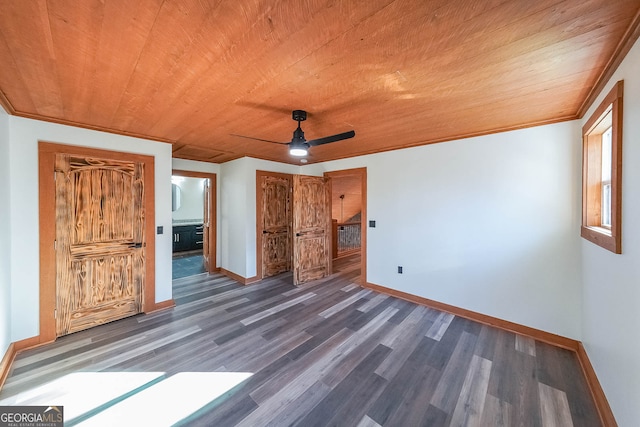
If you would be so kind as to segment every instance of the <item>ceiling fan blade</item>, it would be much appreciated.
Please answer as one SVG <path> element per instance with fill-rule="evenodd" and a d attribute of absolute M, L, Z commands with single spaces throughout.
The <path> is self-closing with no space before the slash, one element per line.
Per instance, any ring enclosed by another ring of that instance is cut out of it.
<path fill-rule="evenodd" d="M 260 141 L 272 143 L 284 145 L 288 145 L 290 143 L 285 142 L 281 142 L 263 139 L 252 137 L 235 134 L 230 134 L 228 135 L 233 136 L 248 139 Z"/>
<path fill-rule="evenodd" d="M 355 131 L 351 130 L 351 131 L 346 132 L 326 137 L 307 141 L 310 146 L 315 146 L 347 139 L 355 137 Z"/>

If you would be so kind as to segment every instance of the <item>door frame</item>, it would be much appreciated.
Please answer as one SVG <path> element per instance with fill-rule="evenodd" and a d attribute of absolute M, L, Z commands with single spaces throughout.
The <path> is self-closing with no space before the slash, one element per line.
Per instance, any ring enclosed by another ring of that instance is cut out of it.
<path fill-rule="evenodd" d="M 147 313 L 156 310 L 155 295 L 155 184 L 154 157 L 146 155 L 127 153 L 109 150 L 39 141 L 38 146 L 39 193 L 39 258 L 40 276 L 39 291 L 40 295 L 39 314 L 39 343 L 53 342 L 57 339 L 55 314 L 57 293 L 56 284 L 56 256 L 55 251 L 56 229 L 50 225 L 55 224 L 56 212 L 56 198 L 54 172 L 55 158 L 57 154 L 66 154 L 75 156 L 94 157 L 124 161 L 142 162 L 144 166 L 145 191 L 144 196 L 145 220 L 145 278 L 143 290 L 142 312 Z"/>
<path fill-rule="evenodd" d="M 210 180 L 209 220 L 210 224 L 209 231 L 209 251 L 211 260 L 210 261 L 208 274 L 219 272 L 220 268 L 217 265 L 217 181 L 217 175 L 213 173 L 190 171 L 186 170 L 172 169 L 172 176 L 177 176 L 193 178 L 204 178 Z"/>
<path fill-rule="evenodd" d="M 256 277 L 258 281 L 263 280 L 263 246 L 262 227 L 264 219 L 263 204 L 263 198 L 261 182 L 263 177 L 267 176 L 284 178 L 292 180 L 293 174 L 256 170 L 256 250 Z M 293 251 L 293 238 L 292 233 L 289 237 L 291 241 L 291 247 Z M 291 255 L 293 257 L 292 252 Z"/>
<path fill-rule="evenodd" d="M 324 177 L 335 178 L 349 176 L 359 176 L 361 181 L 361 283 L 360 285 L 365 285 L 367 282 L 367 270 L 366 266 L 367 256 L 367 189 L 367 170 L 366 166 L 361 168 L 357 168 L 334 171 L 324 172 Z"/>

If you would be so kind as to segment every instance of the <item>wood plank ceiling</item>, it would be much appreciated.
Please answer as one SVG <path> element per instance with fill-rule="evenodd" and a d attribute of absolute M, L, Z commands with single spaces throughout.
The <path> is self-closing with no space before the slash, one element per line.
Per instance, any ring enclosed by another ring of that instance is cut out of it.
<path fill-rule="evenodd" d="M 283 146 L 236 137 L 231 134 L 289 142 L 296 124 L 291 119 L 291 109 L 305 109 L 310 114 L 303 127 L 308 140 L 354 129 L 357 137 L 313 148 L 308 162 L 317 162 L 578 118 L 618 62 L 638 36 L 640 0 L 372 0 L 364 1 L 342 0 L 125 0 L 39 1 L 5 0 L 0 15 L 0 102 L 10 114 L 153 139 L 173 143 L 174 156 L 218 163 L 245 156 L 298 164 Z"/>

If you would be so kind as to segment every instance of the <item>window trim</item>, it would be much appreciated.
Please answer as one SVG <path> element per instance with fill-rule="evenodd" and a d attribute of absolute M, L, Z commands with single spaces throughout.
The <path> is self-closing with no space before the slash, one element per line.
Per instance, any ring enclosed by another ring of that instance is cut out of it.
<path fill-rule="evenodd" d="M 581 236 L 587 240 L 612 252 L 618 254 L 622 253 L 621 249 L 622 201 L 622 129 L 623 107 L 623 81 L 618 81 L 607 95 L 582 128 L 583 146 L 582 185 L 582 215 Z M 598 130 L 601 126 L 601 121 L 611 112 L 611 123 L 612 131 L 611 144 L 611 229 L 600 226 L 589 225 L 589 220 L 594 210 L 600 210 L 601 202 L 590 202 L 586 195 L 590 179 L 595 174 L 600 175 L 600 169 L 592 166 L 601 160 L 601 151 L 598 159 L 589 158 L 589 154 L 593 154 L 593 137 L 603 134 L 603 130 Z"/>

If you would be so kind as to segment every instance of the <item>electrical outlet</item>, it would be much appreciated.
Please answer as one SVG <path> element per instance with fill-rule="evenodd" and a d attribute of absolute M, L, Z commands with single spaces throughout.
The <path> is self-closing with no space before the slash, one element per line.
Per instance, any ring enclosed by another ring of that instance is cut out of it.
<path fill-rule="evenodd" d="M 403 268 L 402 266 L 398 266 L 397 270 L 398 274 L 403 274 Z"/>

